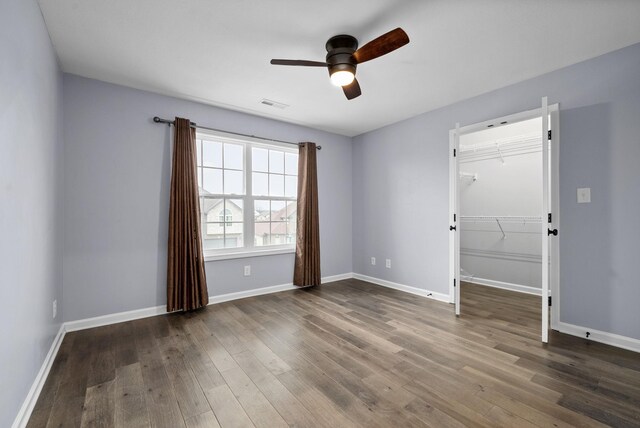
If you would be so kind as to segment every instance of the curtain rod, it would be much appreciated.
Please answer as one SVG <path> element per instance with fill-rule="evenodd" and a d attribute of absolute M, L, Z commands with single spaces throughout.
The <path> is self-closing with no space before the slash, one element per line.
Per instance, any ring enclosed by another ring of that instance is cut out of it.
<path fill-rule="evenodd" d="M 190 122 L 191 127 L 221 132 L 234 135 L 253 138 L 269 141 L 287 144 L 299 146 L 303 143 L 294 143 L 286 141 L 280 140 L 261 137 L 258 136 L 232 132 L 215 128 L 200 126 L 193 122 Z M 175 121 L 172 121 L 167 119 L 163 119 L 157 116 L 152 119 L 156 123 L 161 123 L 166 124 L 170 126 L 175 125 Z M 316 146 L 317 150 L 321 150 L 323 148 L 320 145 Z"/>

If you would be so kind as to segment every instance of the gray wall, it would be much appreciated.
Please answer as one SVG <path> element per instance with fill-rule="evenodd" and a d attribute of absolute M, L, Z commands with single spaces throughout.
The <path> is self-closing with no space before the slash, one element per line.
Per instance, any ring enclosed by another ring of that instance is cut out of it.
<path fill-rule="evenodd" d="M 166 258 L 171 146 L 169 127 L 151 122 L 154 115 L 169 118 L 182 116 L 204 125 L 232 131 L 291 141 L 312 141 L 322 145 L 318 158 L 318 169 L 321 225 L 322 276 L 352 272 L 351 223 L 352 209 L 351 174 L 352 159 L 350 138 L 303 127 L 70 75 L 64 75 L 65 187 L 64 266 L 65 320 L 74 320 L 159 305 L 166 303 Z M 292 282 L 293 253 L 206 263 L 209 291 L 211 296 Z M 246 263 L 252 265 L 252 277 L 243 277 L 243 267 Z"/>
<path fill-rule="evenodd" d="M 11 425 L 38 372 L 60 326 L 62 295 L 61 171 L 62 153 L 62 76 L 37 4 L 32 0 L 12 0 L 3 2 L 0 17 L 0 163 L 0 300 L 3 304 L 0 313 L 0 377 L 2 384 L 0 391 L 0 426 L 7 427 Z M 57 298 L 59 304 L 57 320 L 52 319 L 52 301 Z"/>
<path fill-rule="evenodd" d="M 640 174 L 638 170 L 640 153 L 640 43 L 615 52 L 406 120 L 355 138 L 353 147 L 354 241 L 354 272 L 448 294 L 448 132 L 457 123 L 470 124 L 538 107 L 541 96 L 549 96 L 550 103 L 560 103 L 560 151 L 561 321 L 640 339 L 640 288 L 638 284 L 637 263 L 640 258 Z M 575 200 L 577 187 L 592 187 L 592 203 L 578 205 Z M 368 262 L 370 256 L 393 259 L 392 269 L 385 269 L 382 263 L 372 267 Z"/>

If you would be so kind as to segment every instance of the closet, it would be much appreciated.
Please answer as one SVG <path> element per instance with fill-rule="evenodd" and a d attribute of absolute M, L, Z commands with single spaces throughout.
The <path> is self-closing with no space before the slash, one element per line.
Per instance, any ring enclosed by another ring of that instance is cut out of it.
<path fill-rule="evenodd" d="M 462 281 L 540 295 L 541 285 L 541 224 L 548 220 L 541 217 L 542 208 L 541 123 L 542 118 L 533 119 L 466 134 L 460 136 L 458 161 L 460 213 L 460 277 Z"/>

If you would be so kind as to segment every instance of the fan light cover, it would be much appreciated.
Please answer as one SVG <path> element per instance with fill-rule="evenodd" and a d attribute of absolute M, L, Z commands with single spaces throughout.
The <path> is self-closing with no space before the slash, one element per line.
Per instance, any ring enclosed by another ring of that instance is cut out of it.
<path fill-rule="evenodd" d="M 355 77 L 353 73 L 349 71 L 343 71 L 338 71 L 334 72 L 331 76 L 331 82 L 336 86 L 346 86 L 352 83 Z"/>

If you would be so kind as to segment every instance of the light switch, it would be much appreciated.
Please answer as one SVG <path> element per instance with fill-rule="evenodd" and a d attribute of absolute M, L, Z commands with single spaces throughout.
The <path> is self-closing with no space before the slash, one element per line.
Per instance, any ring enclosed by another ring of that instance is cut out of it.
<path fill-rule="evenodd" d="M 590 188 L 578 188 L 577 191 L 577 202 L 580 203 L 590 203 L 591 201 Z"/>

